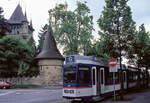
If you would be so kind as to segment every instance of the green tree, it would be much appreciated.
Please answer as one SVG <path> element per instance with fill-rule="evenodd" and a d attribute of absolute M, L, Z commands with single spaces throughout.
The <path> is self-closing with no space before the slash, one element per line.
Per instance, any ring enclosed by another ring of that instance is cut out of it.
<path fill-rule="evenodd" d="M 103 37 L 105 38 L 101 38 L 94 43 L 92 50 L 94 53 L 93 55 L 99 56 L 104 58 L 108 60 L 109 60 L 113 57 L 116 58 L 118 54 L 117 54 L 115 50 L 116 50 L 115 44 L 114 43 L 110 37 Z"/>
<path fill-rule="evenodd" d="M 5 33 L 10 31 L 9 26 L 6 19 L 5 20 L 3 13 L 2 15 L 3 11 L 2 7 L 0 7 L 0 38 L 2 38 L 5 34 Z"/>
<path fill-rule="evenodd" d="M 149 43 L 149 39 L 148 32 L 146 32 L 144 25 L 143 23 L 139 28 L 139 29 L 136 34 L 134 38 L 134 42 L 133 40 L 131 47 L 130 46 L 130 50 L 128 54 L 131 61 L 129 62 L 138 67 L 141 67 L 145 65 L 145 63 L 143 61 L 143 57 L 145 54 L 147 50 Z"/>
<path fill-rule="evenodd" d="M 35 57 L 36 53 L 36 46 L 35 41 L 32 36 L 31 36 L 27 43 L 31 48 L 33 53 L 32 53 Z"/>
<path fill-rule="evenodd" d="M 21 77 L 26 75 L 26 72 L 30 70 L 31 63 L 34 57 L 33 52 L 32 54 L 32 49 L 25 43 L 22 42 L 18 39 L 12 36 L 6 36 L 1 39 L 0 40 L 0 65 L 1 63 L 0 68 L 0 72 L 1 70 L 0 74 L 1 74 L 0 76 L 9 77 L 16 77 L 20 76 Z"/>
<path fill-rule="evenodd" d="M 132 64 L 138 67 L 139 72 L 140 72 L 140 68 L 142 67 L 146 67 L 147 73 L 147 78 L 148 76 L 148 71 L 149 63 L 147 61 L 149 60 L 150 48 L 150 39 L 148 31 L 147 33 L 145 28 L 143 23 L 139 28 L 138 32 L 137 30 L 137 35 L 135 35 L 134 39 L 135 37 L 134 41 L 133 41 L 128 54 L 130 64 Z M 138 78 L 137 85 L 140 89 L 140 75 L 138 72 Z M 148 86 L 148 81 L 147 84 Z"/>
<path fill-rule="evenodd" d="M 132 15 L 130 7 L 127 4 L 127 2 L 130 0 L 105 0 L 106 4 L 103 11 L 102 10 L 102 14 L 98 20 L 98 24 L 100 28 L 99 35 L 100 33 L 100 38 L 107 42 L 106 43 L 110 41 L 114 43 L 111 43 L 111 47 L 109 42 L 108 45 L 106 47 L 109 51 L 115 54 L 115 58 L 119 59 L 120 64 L 121 73 L 120 71 L 121 90 L 121 99 L 123 99 L 123 87 L 122 70 L 122 57 L 124 57 L 126 53 L 127 49 L 128 51 L 128 46 L 133 39 L 134 37 L 135 26 L 135 22 L 132 19 Z M 112 47 L 113 47 L 113 49 L 109 49 Z M 112 54 L 110 55 L 110 54 L 108 55 L 113 56 Z M 104 40 L 107 39 L 109 40 Z"/>
<path fill-rule="evenodd" d="M 57 5 L 54 9 L 49 10 L 50 22 L 51 23 L 49 23 L 52 28 L 54 33 L 53 33 L 57 43 L 63 47 L 64 53 L 64 54 L 68 55 L 75 54 L 83 53 L 86 54 L 88 53 L 88 49 L 87 49 L 90 44 L 91 46 L 91 40 L 93 36 L 92 35 L 93 25 L 93 21 L 92 23 L 93 17 L 91 16 L 89 16 L 90 10 L 85 3 L 77 2 L 77 8 L 73 11 L 71 11 L 67 10 L 67 4 L 61 4 Z"/>
<path fill-rule="evenodd" d="M 24 76 L 29 77 L 37 76 L 39 73 L 39 69 L 37 64 L 38 64 L 37 60 L 35 58 L 37 54 L 36 52 L 37 50 L 36 49 L 36 45 L 34 40 L 32 36 L 31 36 L 28 42 L 27 43 L 30 48 L 32 53 L 31 52 L 32 56 L 30 64 L 30 68 L 29 66 L 30 70 L 29 68 L 24 75 Z"/>
<path fill-rule="evenodd" d="M 44 27 L 43 26 L 41 31 L 40 29 L 40 32 L 38 36 L 39 37 L 37 49 L 37 53 L 38 55 L 41 51 L 43 47 L 44 40 L 45 34 L 48 28 L 48 25 L 46 23 Z"/>
<path fill-rule="evenodd" d="M 150 67 L 150 62 L 149 64 L 150 58 L 150 36 L 149 39 L 147 43 L 147 51 L 146 49 L 145 54 L 143 58 L 144 58 L 144 61 L 146 69 L 146 85 L 148 89 L 149 87 L 149 79 L 150 75 L 149 77 L 149 71 L 148 70 Z"/>

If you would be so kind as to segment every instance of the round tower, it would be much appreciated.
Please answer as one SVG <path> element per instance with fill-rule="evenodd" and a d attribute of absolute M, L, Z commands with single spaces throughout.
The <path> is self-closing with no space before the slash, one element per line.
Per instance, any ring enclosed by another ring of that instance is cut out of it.
<path fill-rule="evenodd" d="M 62 82 L 62 67 L 64 59 L 62 55 L 60 53 L 58 49 L 57 50 L 56 42 L 52 34 L 52 31 L 47 31 L 45 34 L 45 39 L 44 41 L 42 50 L 36 58 L 38 60 L 38 64 L 40 69 L 40 76 L 39 76 L 41 79 L 41 83 L 46 85 L 50 85 L 61 84 Z"/>

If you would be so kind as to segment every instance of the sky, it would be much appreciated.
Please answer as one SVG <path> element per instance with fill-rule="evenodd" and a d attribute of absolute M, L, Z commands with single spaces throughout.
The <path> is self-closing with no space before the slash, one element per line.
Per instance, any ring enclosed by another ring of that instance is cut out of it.
<path fill-rule="evenodd" d="M 35 29 L 34 33 L 34 38 L 37 43 L 38 39 L 38 33 L 44 25 L 48 23 L 49 13 L 48 15 L 48 10 L 49 10 L 55 7 L 56 4 L 67 2 L 69 10 L 74 10 L 76 7 L 76 3 L 78 0 L 0 0 L 0 8 L 1 6 L 4 10 L 4 13 L 3 13 L 6 19 L 9 19 L 12 14 L 19 3 L 20 3 L 23 9 L 23 12 L 25 12 L 26 10 L 28 21 L 32 20 L 34 29 Z M 131 8 L 133 19 L 136 23 L 137 27 L 144 23 L 147 31 L 150 31 L 150 5 L 149 0 L 129 0 L 128 4 Z M 98 27 L 96 22 L 97 20 L 100 16 L 104 6 L 105 6 L 105 1 L 103 0 L 80 0 L 81 1 L 87 1 L 87 5 L 90 9 L 91 11 L 91 15 L 93 15 L 94 19 L 94 27 L 95 31 L 93 31 L 93 34 L 97 39 L 98 35 Z"/>

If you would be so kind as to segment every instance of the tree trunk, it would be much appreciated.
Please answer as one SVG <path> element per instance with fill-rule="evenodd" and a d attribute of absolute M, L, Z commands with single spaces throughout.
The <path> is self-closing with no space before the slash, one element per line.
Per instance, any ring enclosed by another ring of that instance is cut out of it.
<path fill-rule="evenodd" d="M 124 92 L 124 88 L 123 81 L 123 75 L 122 68 L 122 64 L 121 60 L 122 62 L 122 57 L 120 55 L 120 80 L 121 84 L 120 93 L 120 99 L 123 100 L 124 98 L 124 94 L 123 96 Z"/>
<path fill-rule="evenodd" d="M 137 72 L 138 76 L 137 85 L 137 89 L 140 89 L 140 72 L 139 63 L 138 66 L 138 71 Z"/>
<path fill-rule="evenodd" d="M 146 67 L 146 87 L 149 88 L 149 76 L 148 67 Z"/>

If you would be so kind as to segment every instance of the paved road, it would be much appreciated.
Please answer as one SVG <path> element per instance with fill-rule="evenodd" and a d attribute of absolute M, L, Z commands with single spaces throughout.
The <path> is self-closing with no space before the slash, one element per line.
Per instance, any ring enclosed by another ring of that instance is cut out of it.
<path fill-rule="evenodd" d="M 5 93 L 1 93 L 0 94 L 0 103 L 68 103 L 70 102 L 62 98 L 62 91 L 61 89 L 53 90 L 41 89 L 43 90 L 9 90 L 5 91 Z M 3 91 L 4 92 L 3 90 L 1 92 Z"/>
<path fill-rule="evenodd" d="M 124 101 L 120 101 L 118 100 L 114 102 L 113 99 L 113 98 L 100 102 L 103 103 L 150 103 L 150 89 L 146 89 L 148 90 L 143 90 L 139 92 L 134 92 L 126 94 L 124 97 L 125 100 Z"/>
<path fill-rule="evenodd" d="M 0 90 L 0 103 L 70 103 L 70 101 L 62 98 L 62 89 L 57 89 L 53 90 L 47 89 L 33 89 L 19 90 L 15 90 L 11 89 L 9 90 Z M 150 103 L 150 90 L 146 90 L 146 91 L 138 93 L 131 93 L 125 96 L 125 101 L 121 101 L 113 102 L 113 100 L 111 99 L 105 100 L 98 103 Z"/>

